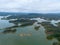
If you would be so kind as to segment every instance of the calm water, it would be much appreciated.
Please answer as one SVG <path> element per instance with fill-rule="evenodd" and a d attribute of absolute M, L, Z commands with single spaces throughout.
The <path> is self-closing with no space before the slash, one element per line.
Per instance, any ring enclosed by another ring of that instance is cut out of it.
<path fill-rule="evenodd" d="M 45 30 L 43 26 L 41 26 L 38 30 L 34 29 L 34 25 L 30 26 L 22 27 L 16 27 L 16 30 L 18 30 L 14 33 L 9 33 L 5 34 L 1 33 L 0 36 L 0 45 L 52 45 L 54 41 L 56 41 L 55 39 L 51 40 L 48 40 L 46 37 L 48 36 L 45 34 Z M 5 27 L 10 27 L 14 25 L 14 24 L 8 22 L 8 20 L 0 20 L 0 29 L 7 28 Z M 0 32 L 4 31 L 5 30 L 0 30 Z M 13 28 L 14 27 L 12 27 L 12 28 Z"/>

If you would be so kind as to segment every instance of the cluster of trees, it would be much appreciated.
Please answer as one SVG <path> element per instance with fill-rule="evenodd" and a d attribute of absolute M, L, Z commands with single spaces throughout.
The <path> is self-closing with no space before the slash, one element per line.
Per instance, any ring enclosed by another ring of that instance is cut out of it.
<path fill-rule="evenodd" d="M 42 22 L 44 23 L 40 23 L 45 27 L 46 30 L 45 31 L 47 35 L 47 39 L 51 39 L 50 40 L 54 38 L 58 39 L 58 41 L 60 41 L 60 23 L 58 23 L 59 26 L 57 27 L 54 26 L 48 22 Z"/>

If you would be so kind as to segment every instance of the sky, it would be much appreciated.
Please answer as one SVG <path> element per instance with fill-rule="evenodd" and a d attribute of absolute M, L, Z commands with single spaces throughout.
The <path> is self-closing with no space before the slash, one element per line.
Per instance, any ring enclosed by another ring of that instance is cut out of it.
<path fill-rule="evenodd" d="M 0 0 L 0 12 L 32 12 L 35 13 L 33 12 L 38 13 L 60 13 L 60 0 Z"/>

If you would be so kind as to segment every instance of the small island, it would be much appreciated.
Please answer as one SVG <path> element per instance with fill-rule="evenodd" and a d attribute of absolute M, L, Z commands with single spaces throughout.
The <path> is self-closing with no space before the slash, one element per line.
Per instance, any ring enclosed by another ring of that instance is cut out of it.
<path fill-rule="evenodd" d="M 60 24 L 59 22 L 57 27 L 53 26 L 50 22 L 44 22 L 40 24 L 43 25 L 45 29 L 45 33 L 47 34 L 47 39 L 53 39 L 54 38 L 58 39 L 59 42 L 60 40 Z"/>

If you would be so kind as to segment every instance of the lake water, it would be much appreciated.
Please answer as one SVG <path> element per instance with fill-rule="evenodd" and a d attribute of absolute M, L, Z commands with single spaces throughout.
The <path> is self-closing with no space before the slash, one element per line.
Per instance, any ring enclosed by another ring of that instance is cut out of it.
<path fill-rule="evenodd" d="M 45 34 L 45 30 L 44 27 L 40 25 L 40 28 L 37 30 L 33 28 L 36 26 L 32 25 L 30 26 L 21 27 L 17 27 L 14 29 L 18 30 L 14 33 L 7 33 L 5 34 L 1 33 L 0 36 L 0 45 L 52 45 L 54 41 L 57 41 L 55 39 L 51 40 L 48 40 L 46 37 L 48 36 Z M 7 20 L 0 20 L 0 29 L 11 27 L 13 28 L 12 26 L 15 24 L 9 23 L 9 21 Z M 5 30 L 0 30 L 0 32 L 4 31 Z"/>

